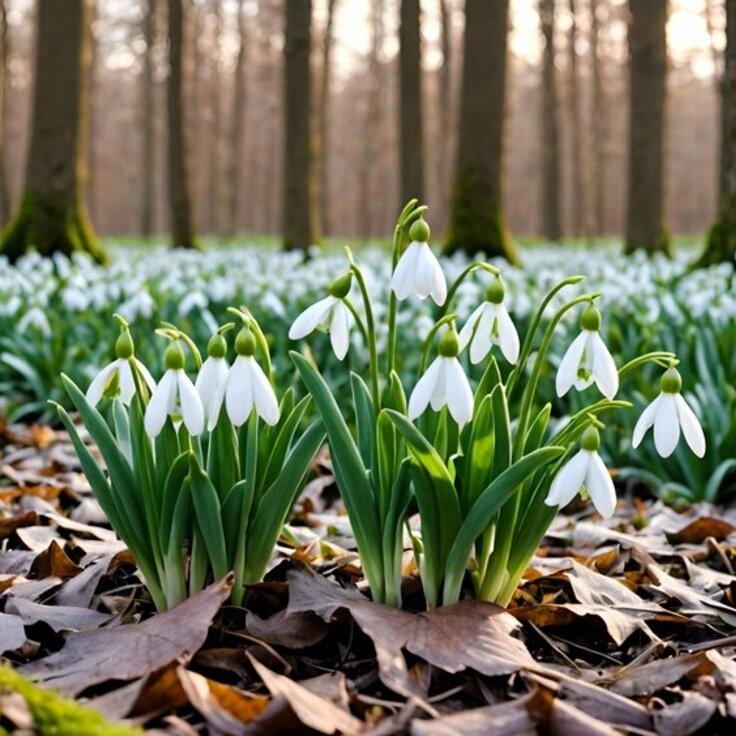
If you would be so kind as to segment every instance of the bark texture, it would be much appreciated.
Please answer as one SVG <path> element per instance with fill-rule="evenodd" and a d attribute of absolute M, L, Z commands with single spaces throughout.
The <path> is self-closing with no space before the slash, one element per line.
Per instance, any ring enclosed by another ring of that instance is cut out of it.
<path fill-rule="evenodd" d="M 667 58 L 666 38 L 667 0 L 629 0 L 630 23 L 629 27 L 630 85 L 628 203 L 625 252 L 643 249 L 651 253 L 659 251 L 669 252 L 669 239 L 664 223 L 664 156 Z"/>
<path fill-rule="evenodd" d="M 154 73 L 154 52 L 156 37 L 156 0 L 145 0 L 142 33 L 145 45 L 141 83 L 142 111 L 142 143 L 141 152 L 142 156 L 141 217 L 140 229 L 143 237 L 150 237 L 154 231 L 155 193 L 154 179 L 156 142 L 155 137 L 155 113 L 156 91 Z"/>
<path fill-rule="evenodd" d="M 330 232 L 331 226 L 329 208 L 329 181 L 328 177 L 329 165 L 328 157 L 329 153 L 330 132 L 329 128 L 330 98 L 330 92 L 332 72 L 332 52 L 334 37 L 334 18 L 337 0 L 328 0 L 327 9 L 327 18 L 325 26 L 322 47 L 322 59 L 317 120 L 317 138 L 315 162 L 317 166 L 316 180 L 319 186 L 320 213 L 322 226 L 326 232 Z"/>
<path fill-rule="evenodd" d="M 37 16 L 36 60 L 31 137 L 23 191 L 18 210 L 3 234 L 0 250 L 13 260 L 32 248 L 45 255 L 86 251 L 99 261 L 105 261 L 105 256 L 96 239 L 88 219 L 85 203 L 86 159 L 87 65 L 89 61 L 89 4 L 84 0 L 39 0 Z"/>
<path fill-rule="evenodd" d="M 559 132 L 556 83 L 557 79 L 555 60 L 555 0 L 539 0 L 539 10 L 543 47 L 541 120 L 543 164 L 542 169 L 542 232 L 545 238 L 551 241 L 559 241 L 562 235 L 561 224 L 561 186 Z"/>
<path fill-rule="evenodd" d="M 399 89 L 401 206 L 411 198 L 424 199 L 424 180 L 421 69 L 420 0 L 401 0 L 399 38 L 400 47 L 399 56 Z"/>
<path fill-rule="evenodd" d="M 284 195 L 283 208 L 283 229 L 284 247 L 291 249 L 304 249 L 318 241 L 318 204 L 314 176 L 312 131 L 311 126 L 311 82 L 310 59 L 312 0 L 288 0 L 285 4 L 284 87 L 285 113 Z"/>
<path fill-rule="evenodd" d="M 471 254 L 482 252 L 489 256 L 500 256 L 516 263 L 517 257 L 503 217 L 501 188 L 508 10 L 508 0 L 465 0 L 466 22 L 457 161 L 454 179 L 449 227 L 444 245 L 448 252 L 463 250 Z"/>
<path fill-rule="evenodd" d="M 726 42 L 721 91 L 721 148 L 719 174 L 719 193 L 717 218 L 709 230 L 706 247 L 696 265 L 705 266 L 727 261 L 736 262 L 736 0 L 726 0 Z"/>
<path fill-rule="evenodd" d="M 591 235 L 589 208 L 585 184 L 586 178 L 586 140 L 584 140 L 579 78 L 578 73 L 578 62 L 577 43 L 578 35 L 576 15 L 577 9 L 575 0 L 569 0 L 570 27 L 568 39 L 569 73 L 570 86 L 569 91 L 570 118 L 571 122 L 572 176 L 572 223 L 573 235 Z"/>
<path fill-rule="evenodd" d="M 5 161 L 5 128 L 6 110 L 5 83 L 8 53 L 8 43 L 7 20 L 5 0 L 0 0 L 0 226 L 8 219 L 10 214 L 10 200 L 8 188 Z"/>
<path fill-rule="evenodd" d="M 169 213 L 172 244 L 176 247 L 189 248 L 200 248 L 193 229 L 186 151 L 186 134 L 184 122 L 182 89 L 183 85 L 182 57 L 184 24 L 182 0 L 168 0 L 169 77 L 167 87 L 168 160 Z"/>
<path fill-rule="evenodd" d="M 597 235 L 602 235 L 606 232 L 605 216 L 605 152 L 606 130 L 605 118 L 606 112 L 606 100 L 604 92 L 600 43 L 600 29 L 599 6 L 598 0 L 590 0 L 591 25 L 590 42 L 591 47 L 592 99 L 592 148 L 591 171 L 591 230 Z"/>

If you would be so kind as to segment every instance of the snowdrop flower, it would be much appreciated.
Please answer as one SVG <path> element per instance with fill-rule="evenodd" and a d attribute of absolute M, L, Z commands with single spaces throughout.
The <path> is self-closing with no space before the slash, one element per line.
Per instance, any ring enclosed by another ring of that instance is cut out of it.
<path fill-rule="evenodd" d="M 227 350 L 227 344 L 223 335 L 218 332 L 211 339 L 208 344 L 208 357 L 204 362 L 200 370 L 195 383 L 195 387 L 200 397 L 203 407 L 208 430 L 212 431 L 217 423 L 224 398 L 228 378 L 229 366 L 225 357 Z"/>
<path fill-rule="evenodd" d="M 421 299 L 431 296 L 438 305 L 444 304 L 447 296 L 447 287 L 445 278 L 438 260 L 431 250 L 428 244 L 430 233 L 427 223 L 420 219 L 413 223 L 409 231 L 410 243 L 400 258 L 394 271 L 391 283 L 391 287 L 399 300 L 403 300 L 414 294 Z"/>
<path fill-rule="evenodd" d="M 278 422 L 280 413 L 278 403 L 272 385 L 255 359 L 256 343 L 252 332 L 245 326 L 237 336 L 235 342 L 236 358 L 228 374 L 225 395 L 226 410 L 233 425 L 239 427 L 245 423 L 253 410 L 268 424 L 272 426 Z"/>
<path fill-rule="evenodd" d="M 45 312 L 39 306 L 34 306 L 29 309 L 17 323 L 17 331 L 20 333 L 26 332 L 31 327 L 35 328 L 43 337 L 51 337 L 52 330 Z"/>
<path fill-rule="evenodd" d="M 488 287 L 486 294 L 486 300 L 472 313 L 463 327 L 459 335 L 461 351 L 470 343 L 470 358 L 473 365 L 481 362 L 488 354 L 494 345 L 499 345 L 502 353 L 510 364 L 515 365 L 518 359 L 520 347 L 518 333 L 503 303 L 505 292 L 504 285 L 500 278 L 495 278 Z"/>
<path fill-rule="evenodd" d="M 586 429 L 581 440 L 581 449 L 559 470 L 552 483 L 545 504 L 549 506 L 563 507 L 570 503 L 575 496 L 582 491 L 587 491 L 598 513 L 605 518 L 612 516 L 616 505 L 616 495 L 612 479 L 598 452 L 600 437 L 596 428 L 591 426 Z"/>
<path fill-rule="evenodd" d="M 134 344 L 129 331 L 126 327 L 118 338 L 115 345 L 116 359 L 101 369 L 90 384 L 86 393 L 86 397 L 90 404 L 95 406 L 99 403 L 103 396 L 112 397 L 119 395 L 121 400 L 125 405 L 129 405 L 136 392 L 136 385 L 133 374 L 132 367 L 134 363 L 152 393 L 156 385 L 147 368 L 134 355 Z"/>
<path fill-rule="evenodd" d="M 336 356 L 340 361 L 345 358 L 349 345 L 349 332 L 353 317 L 343 300 L 349 292 L 351 284 L 352 275 L 348 273 L 334 281 L 328 289 L 328 296 L 311 305 L 299 315 L 292 325 L 289 331 L 289 339 L 298 341 L 318 328 L 326 329 L 330 334 L 331 345 Z"/>
<path fill-rule="evenodd" d="M 408 412 L 409 418 L 413 420 L 422 414 L 429 404 L 434 411 L 438 411 L 446 405 L 452 417 L 460 425 L 466 424 L 472 418 L 474 405 L 473 395 L 469 382 L 457 357 L 459 350 L 459 338 L 454 329 L 450 329 L 440 338 L 438 355 L 417 383 L 409 399 Z"/>
<path fill-rule="evenodd" d="M 581 318 L 581 332 L 568 348 L 560 363 L 556 378 L 556 389 L 558 396 L 563 397 L 573 385 L 579 392 L 590 386 L 594 381 L 603 395 L 610 400 L 618 392 L 619 382 L 618 372 L 611 355 L 599 334 L 601 315 L 597 308 L 590 304 L 583 312 Z"/>
<path fill-rule="evenodd" d="M 204 411 L 200 397 L 191 381 L 184 370 L 185 358 L 183 351 L 177 340 L 167 347 L 165 354 L 166 372 L 153 391 L 150 401 L 146 408 L 144 420 L 145 430 L 150 437 L 155 438 L 160 434 L 168 416 L 180 417 L 190 435 L 197 436 L 204 431 Z"/>
<path fill-rule="evenodd" d="M 636 448 L 640 445 L 646 432 L 653 426 L 654 441 L 657 452 L 663 458 L 669 457 L 674 451 L 679 440 L 681 430 L 688 445 L 695 455 L 702 458 L 706 451 L 706 442 L 702 428 L 695 414 L 680 393 L 682 382 L 679 372 L 672 366 L 663 374 L 660 385 L 661 393 L 642 413 L 634 428 L 632 446 Z"/>

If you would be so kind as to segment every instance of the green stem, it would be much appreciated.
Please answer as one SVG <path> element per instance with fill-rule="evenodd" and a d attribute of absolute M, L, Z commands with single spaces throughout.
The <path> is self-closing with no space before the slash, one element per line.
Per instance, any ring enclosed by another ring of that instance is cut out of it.
<path fill-rule="evenodd" d="M 465 279 L 472 273 L 479 268 L 487 271 L 496 276 L 500 276 L 500 270 L 492 265 L 482 261 L 476 261 L 467 266 L 455 280 L 448 291 L 446 299 L 439 312 L 441 317 L 445 315 L 455 297 L 458 290 Z"/>
<path fill-rule="evenodd" d="M 629 372 L 648 362 L 653 362 L 666 369 L 670 367 L 670 361 L 676 358 L 674 353 L 663 351 L 655 351 L 632 359 L 618 370 L 620 380 Z"/>
<path fill-rule="evenodd" d="M 423 375 L 426 370 L 429 359 L 429 352 L 431 349 L 433 341 L 440 328 L 444 325 L 450 323 L 456 319 L 457 315 L 453 313 L 444 316 L 435 323 L 429 332 L 422 344 L 422 351 L 419 369 L 419 378 Z"/>
<path fill-rule="evenodd" d="M 368 333 L 361 317 L 354 304 L 345 296 L 342 301 L 352 314 L 355 321 L 367 347 L 369 340 Z"/>
<path fill-rule="evenodd" d="M 370 298 L 364 277 L 361 270 L 353 260 L 351 255 L 349 255 L 351 267 L 353 273 L 359 286 L 364 304 L 366 319 L 366 328 L 368 345 L 370 356 L 370 365 L 372 392 L 374 404 L 377 412 L 380 411 L 380 397 L 379 370 L 375 326 L 373 311 Z"/>

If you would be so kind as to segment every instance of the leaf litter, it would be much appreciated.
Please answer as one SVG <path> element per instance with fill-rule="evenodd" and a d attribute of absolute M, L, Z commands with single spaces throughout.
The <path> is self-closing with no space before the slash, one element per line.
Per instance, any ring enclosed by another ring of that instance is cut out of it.
<path fill-rule="evenodd" d="M 653 499 L 622 500 L 616 516 L 604 522 L 587 509 L 559 517 L 530 566 L 508 610 L 467 598 L 454 605 L 426 612 L 412 568 L 406 567 L 403 611 L 372 603 L 367 596 L 354 543 L 330 475 L 329 457 L 319 455 L 316 473 L 297 506 L 264 582 L 250 587 L 244 609 L 228 604 L 229 579 L 217 582 L 171 611 L 156 615 L 131 556 L 104 521 L 65 434 L 44 427 L 0 426 L 0 644 L 5 659 L 22 673 L 83 702 L 113 719 L 125 719 L 159 734 L 259 734 L 302 733 L 440 736 L 486 734 L 686 734 L 731 732 L 736 718 L 736 510 L 700 505 L 680 513 Z M 4 693 L 0 703 L 18 714 L 25 705 L 15 694 Z"/>

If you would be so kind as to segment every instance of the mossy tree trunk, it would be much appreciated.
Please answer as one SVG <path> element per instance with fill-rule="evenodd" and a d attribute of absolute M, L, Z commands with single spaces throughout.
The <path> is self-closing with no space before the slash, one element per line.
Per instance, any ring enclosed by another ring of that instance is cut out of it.
<path fill-rule="evenodd" d="M 726 0 L 726 43 L 721 92 L 721 150 L 719 174 L 719 196 L 717 217 L 709 231 L 706 246 L 696 265 L 707 266 L 726 261 L 736 262 L 736 0 Z"/>
<path fill-rule="evenodd" d="M 150 237 L 154 230 L 155 196 L 154 175 L 156 156 L 155 116 L 156 112 L 156 87 L 154 73 L 154 48 L 156 40 L 156 0 L 145 0 L 142 23 L 142 34 L 145 45 L 141 80 L 142 116 L 142 161 L 141 212 L 140 233 L 145 237 Z"/>
<path fill-rule="evenodd" d="M 284 247 L 291 249 L 304 249 L 319 241 L 319 210 L 315 178 L 313 142 L 312 138 L 311 79 L 310 61 L 312 0 L 288 0 L 285 4 L 284 84 L 285 118 L 284 194 L 283 207 L 283 235 Z"/>
<path fill-rule="evenodd" d="M 666 39 L 667 0 L 629 0 L 630 23 L 628 32 L 630 63 L 629 157 L 627 222 L 625 250 L 628 254 L 640 248 L 648 252 L 670 252 L 670 242 L 664 222 L 664 154 L 667 53 Z"/>
<path fill-rule="evenodd" d="M 424 199 L 424 183 L 421 52 L 420 19 L 421 10 L 419 0 L 400 0 L 399 53 L 399 68 L 400 186 L 402 207 L 410 198 Z"/>
<path fill-rule="evenodd" d="M 87 252 L 100 261 L 105 261 L 105 255 L 98 243 L 89 222 L 85 205 L 84 188 L 86 177 L 86 101 L 88 76 L 85 70 L 89 62 L 88 3 L 84 0 L 39 0 L 37 16 L 36 66 L 31 133 L 24 187 L 18 209 L 2 236 L 0 250 L 13 260 L 32 248 L 42 254 Z"/>
<path fill-rule="evenodd" d="M 559 131 L 558 120 L 555 55 L 555 0 L 540 0 L 539 5 L 540 26 L 543 45 L 541 118 L 540 125 L 542 133 L 542 224 L 543 235 L 547 239 L 554 242 L 561 240 L 561 183 Z"/>
<path fill-rule="evenodd" d="M 445 241 L 445 249 L 449 252 L 463 250 L 471 254 L 482 252 L 489 256 L 501 256 L 514 263 L 518 259 L 504 220 L 501 188 L 508 10 L 508 0 L 466 0 L 465 10 L 466 22 L 457 161 L 454 179 L 449 226 Z"/>
<path fill-rule="evenodd" d="M 193 229 L 186 149 L 186 135 L 183 111 L 183 74 L 182 61 L 184 22 L 182 0 L 168 0 L 169 77 L 167 87 L 169 211 L 172 243 L 175 247 L 190 248 L 199 248 L 200 246 Z"/>

